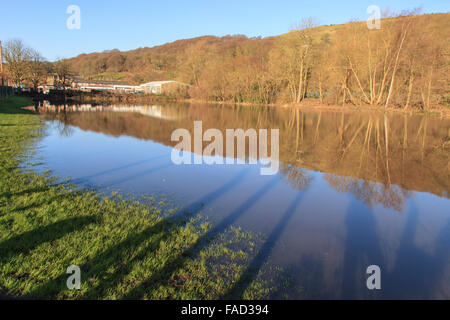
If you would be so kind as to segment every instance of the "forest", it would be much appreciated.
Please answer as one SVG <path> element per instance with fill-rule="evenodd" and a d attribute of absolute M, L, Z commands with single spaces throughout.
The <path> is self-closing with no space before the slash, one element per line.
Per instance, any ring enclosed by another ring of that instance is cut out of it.
<path fill-rule="evenodd" d="M 303 20 L 288 33 L 276 37 L 264 38 L 248 38 L 242 35 L 220 37 L 208 36 L 179 41 L 151 48 L 142 48 L 126 52 L 115 50 L 99 53 L 86 54 L 67 60 L 74 72 L 90 79 L 121 80 L 136 84 L 149 81 L 174 79 L 190 84 L 189 97 L 201 100 L 246 103 L 278 104 L 299 103 L 307 99 L 315 99 L 316 103 L 331 104 L 345 104 L 408 108 L 413 106 L 424 110 L 434 106 L 449 106 L 449 56 L 450 14 L 421 15 L 419 8 L 382 19 L 381 29 L 369 30 L 365 22 L 352 22 L 342 25 L 320 26 L 311 18 Z"/>

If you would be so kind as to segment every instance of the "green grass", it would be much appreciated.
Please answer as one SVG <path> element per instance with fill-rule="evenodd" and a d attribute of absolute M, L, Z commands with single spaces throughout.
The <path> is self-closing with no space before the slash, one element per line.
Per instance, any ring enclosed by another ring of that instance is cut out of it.
<path fill-rule="evenodd" d="M 103 80 L 121 80 L 125 78 L 126 76 L 126 74 L 117 72 L 104 72 L 106 73 L 102 73 L 95 75 L 96 79 Z"/>
<path fill-rule="evenodd" d="M 0 114 L 8 114 L 12 115 L 17 114 L 30 114 L 30 112 L 20 108 L 27 106 L 33 105 L 33 103 L 31 99 L 27 97 L 19 97 L 1 98 L 0 96 Z"/>
<path fill-rule="evenodd" d="M 32 151 L 33 147 L 42 135 L 42 123 L 39 117 L 20 108 L 31 103 L 30 99 L 19 97 L 13 97 L 0 102 L 0 298 L 82 299 L 116 299 L 120 298 L 153 299 L 212 299 L 227 298 L 227 292 L 237 283 L 242 283 L 242 274 L 261 246 L 262 240 L 260 236 L 232 227 L 217 235 L 210 235 L 211 226 L 207 219 L 198 214 L 176 212 L 170 204 L 150 196 L 138 200 L 124 200 L 119 193 L 106 197 L 93 192 L 58 183 L 49 175 L 39 175 L 21 165 Z M 268 271 L 256 270 L 256 275 L 240 291 L 239 298 L 252 299 L 269 298 L 273 287 L 271 271 L 266 267 Z M 81 269 L 81 290 L 68 290 L 66 284 L 67 277 L 66 269 L 71 265 L 78 265 Z"/>

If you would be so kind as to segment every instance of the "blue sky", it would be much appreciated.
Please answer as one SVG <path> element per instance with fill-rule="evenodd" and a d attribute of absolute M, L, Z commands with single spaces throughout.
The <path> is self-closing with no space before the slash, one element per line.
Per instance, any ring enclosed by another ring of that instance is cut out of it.
<path fill-rule="evenodd" d="M 177 40 L 204 35 L 244 34 L 250 37 L 260 35 L 264 37 L 285 33 L 302 18 L 314 17 L 322 24 L 338 24 L 347 22 L 351 19 L 366 20 L 368 16 L 365 9 L 370 5 L 377 5 L 382 8 L 389 7 L 393 10 L 409 9 L 423 5 L 425 13 L 442 12 L 449 12 L 450 0 L 399 0 L 395 1 L 359 0 L 348 1 L 302 0 L 186 0 L 149 0 L 145 1 L 129 0 L 125 1 L 111 0 L 61 0 L 57 1 L 41 0 L 21 1 L 2 1 L 0 19 L 0 40 L 19 38 L 38 50 L 49 60 L 61 57 L 71 57 L 82 53 L 99 52 L 110 49 L 129 50 L 141 47 L 149 47 Z M 66 12 L 67 7 L 73 4 L 81 8 L 81 30 L 69 30 L 65 24 L 69 16 Z"/>

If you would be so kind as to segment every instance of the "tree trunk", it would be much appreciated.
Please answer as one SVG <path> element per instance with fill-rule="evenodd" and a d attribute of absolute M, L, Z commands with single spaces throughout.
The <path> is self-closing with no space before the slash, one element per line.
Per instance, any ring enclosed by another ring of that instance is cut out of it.
<path fill-rule="evenodd" d="M 413 85 L 414 77 L 412 72 L 410 72 L 409 82 L 408 89 L 407 99 L 405 107 L 406 110 L 409 107 L 410 101 L 411 98 Z"/>

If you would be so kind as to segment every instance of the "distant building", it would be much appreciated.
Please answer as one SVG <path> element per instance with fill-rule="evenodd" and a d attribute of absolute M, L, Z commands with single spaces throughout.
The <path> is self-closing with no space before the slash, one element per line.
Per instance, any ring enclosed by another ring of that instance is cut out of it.
<path fill-rule="evenodd" d="M 162 94 L 171 95 L 169 94 L 186 95 L 189 85 L 176 81 L 171 80 L 165 81 L 155 81 L 146 83 L 136 86 L 123 82 L 116 81 L 96 80 L 86 80 L 79 76 L 72 76 L 70 80 L 71 84 L 71 89 L 75 90 L 88 91 L 122 92 L 133 93 Z M 57 88 L 56 76 L 48 76 L 47 83 L 43 88 L 45 90 Z"/>
<path fill-rule="evenodd" d="M 143 88 L 145 93 L 161 94 L 163 90 L 163 86 L 176 82 L 174 81 L 152 81 L 154 82 L 150 82 L 143 84 L 141 84 L 140 87 Z"/>
<path fill-rule="evenodd" d="M 158 94 L 167 94 L 178 91 L 182 90 L 186 90 L 189 85 L 179 82 L 171 80 L 167 80 L 169 81 L 155 81 L 142 84 L 140 86 L 144 91 L 145 93 Z"/>
<path fill-rule="evenodd" d="M 139 87 L 141 86 L 123 85 L 113 85 L 113 89 L 114 91 L 131 92 L 135 92 L 144 91 Z"/>
<path fill-rule="evenodd" d="M 89 91 L 95 90 L 102 91 L 134 91 L 136 87 L 123 82 L 114 81 L 96 80 L 87 80 L 76 78 L 74 78 L 72 82 L 72 89 L 76 90 Z"/>

